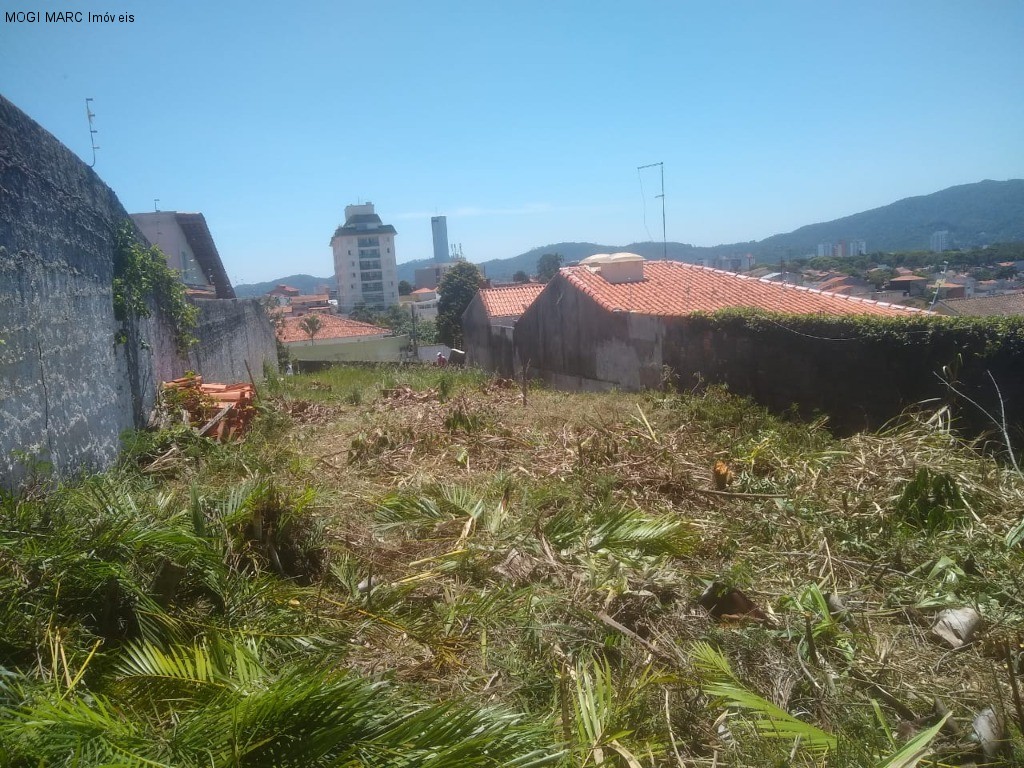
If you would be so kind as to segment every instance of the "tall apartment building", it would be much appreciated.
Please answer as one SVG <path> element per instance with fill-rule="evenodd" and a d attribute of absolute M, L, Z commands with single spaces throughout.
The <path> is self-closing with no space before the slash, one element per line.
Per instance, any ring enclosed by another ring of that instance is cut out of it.
<path fill-rule="evenodd" d="M 866 255 L 867 251 L 866 241 L 861 239 L 854 239 L 850 240 L 841 240 L 836 243 L 819 243 L 817 246 L 817 257 L 828 257 L 843 258 L 861 255 Z"/>
<path fill-rule="evenodd" d="M 942 230 L 940 231 L 936 231 L 931 235 L 929 244 L 931 252 L 942 252 L 950 249 L 950 239 L 948 230 Z"/>
<path fill-rule="evenodd" d="M 338 308 L 343 313 L 349 313 L 361 302 L 369 308 L 383 309 L 398 303 L 397 271 L 394 239 L 397 233 L 393 225 L 384 225 L 371 203 L 345 206 L 345 223 L 337 228 L 330 243 L 334 254 L 335 276 L 338 287 Z"/>
<path fill-rule="evenodd" d="M 445 216 L 436 216 L 431 218 L 432 235 L 433 243 L 433 260 L 438 263 L 448 261 L 449 257 L 447 228 Z"/>

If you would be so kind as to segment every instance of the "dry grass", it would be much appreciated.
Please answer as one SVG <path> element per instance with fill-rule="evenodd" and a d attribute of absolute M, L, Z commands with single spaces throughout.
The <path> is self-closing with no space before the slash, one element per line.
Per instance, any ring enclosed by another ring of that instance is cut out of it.
<path fill-rule="evenodd" d="M 280 448 L 299 456 L 291 482 L 315 485 L 335 553 L 360 578 L 378 578 L 383 587 L 335 601 L 340 616 L 359 623 L 347 662 L 370 676 L 395 677 L 439 697 L 457 695 L 504 703 L 561 722 L 560 677 L 587 658 L 608 658 L 621 687 L 651 664 L 664 675 L 624 704 L 621 739 L 646 764 L 752 764 L 798 757 L 801 750 L 723 733 L 685 658 L 696 640 L 709 640 L 726 654 L 743 682 L 779 705 L 859 746 L 832 756 L 833 765 L 851 765 L 892 748 L 873 705 L 905 736 L 930 721 L 936 701 L 953 712 L 959 730 L 937 742 L 949 754 L 965 749 L 973 715 L 990 705 L 1015 720 L 1008 675 L 998 653 L 1003 641 L 1015 646 L 1024 621 L 1020 549 L 1007 549 L 1002 539 L 1024 513 L 1024 479 L 960 443 L 945 430 L 919 421 L 891 433 L 833 440 L 821 426 L 782 421 L 714 389 L 701 395 L 570 394 L 532 389 L 525 400 L 518 386 L 472 377 L 402 383 L 392 374 L 356 372 L 350 385 L 341 373 L 295 378 L 278 404 L 294 420 Z M 597 510 L 627 509 L 684 521 L 692 535 L 689 552 L 658 557 L 551 541 L 564 517 L 578 520 L 583 538 L 593 533 Z M 456 513 L 382 530 L 377 505 L 390 494 L 439 499 L 451 487 L 465 490 L 503 518 L 491 528 Z M 966 502 L 939 525 L 928 529 L 907 520 L 898 501 L 922 470 L 951 479 Z M 928 630 L 938 609 L 975 606 L 986 619 L 978 640 L 957 652 L 940 646 Z M 768 614 L 768 620 L 712 619 L 697 600 L 710 581 L 740 589 Z M 848 610 L 840 616 L 822 615 L 809 595 L 813 589 L 839 597 Z M 715 493 L 710 471 L 717 460 L 730 465 L 731 485 Z"/>

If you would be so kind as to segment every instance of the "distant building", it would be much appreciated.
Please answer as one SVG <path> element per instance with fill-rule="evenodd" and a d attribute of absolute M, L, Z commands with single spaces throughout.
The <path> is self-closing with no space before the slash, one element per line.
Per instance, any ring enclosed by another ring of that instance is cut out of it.
<path fill-rule="evenodd" d="M 680 372 L 715 361 L 714 349 L 707 349 L 696 356 L 686 329 L 689 315 L 731 308 L 747 308 L 792 314 L 821 315 L 873 315 L 893 317 L 915 317 L 919 312 L 911 308 L 803 288 L 677 262 L 646 261 L 633 253 L 591 256 L 576 267 L 564 267 L 529 305 L 515 324 L 513 358 L 524 363 L 529 360 L 531 373 L 558 387 L 577 389 L 623 389 L 660 388 L 666 365 Z M 794 336 L 794 350 L 805 342 Z"/>
<path fill-rule="evenodd" d="M 227 275 L 204 216 L 200 213 L 180 213 L 172 211 L 159 211 L 148 213 L 131 214 L 132 219 L 148 240 L 165 254 L 169 268 L 178 272 L 192 295 L 213 298 L 235 298 L 235 294 Z"/>
<path fill-rule="evenodd" d="M 963 316 L 1024 316 L 1024 291 L 993 296 L 957 299 L 950 299 L 939 301 L 935 308 L 938 313 L 946 315 Z"/>
<path fill-rule="evenodd" d="M 866 254 L 867 250 L 866 241 L 859 239 L 854 239 L 850 240 L 841 240 L 835 243 L 827 242 L 817 244 L 817 257 L 824 257 L 843 258 Z"/>
<path fill-rule="evenodd" d="M 383 224 L 372 203 L 345 206 L 345 223 L 337 228 L 330 242 L 333 251 L 339 308 L 342 313 L 349 313 L 359 304 L 365 304 L 368 308 L 383 309 L 398 303 L 397 272 L 395 246 L 396 229 L 392 226 Z"/>
<path fill-rule="evenodd" d="M 408 344 L 408 336 L 394 336 L 389 329 L 372 325 L 333 315 L 317 315 L 319 322 L 312 337 L 303 326 L 303 318 L 287 317 L 278 325 L 277 336 L 280 342 L 288 348 L 289 356 L 298 363 L 313 362 L 318 363 L 352 361 L 396 362 L 402 359 L 403 350 Z"/>
<path fill-rule="evenodd" d="M 933 232 L 930 238 L 930 250 L 933 252 L 942 252 L 950 249 L 949 240 L 949 232 L 945 230 Z"/>
<path fill-rule="evenodd" d="M 433 258 L 435 262 L 440 263 L 448 260 L 448 238 L 446 220 L 446 216 L 436 216 L 431 218 L 431 222 L 433 243 Z"/>
<path fill-rule="evenodd" d="M 413 291 L 410 295 L 400 297 L 400 306 L 407 311 L 414 313 L 416 318 L 422 320 L 436 320 L 438 299 L 436 289 L 422 288 Z"/>
<path fill-rule="evenodd" d="M 513 335 L 516 322 L 544 289 L 544 285 L 537 283 L 526 283 L 480 289 L 467 307 L 462 317 L 465 350 L 470 364 L 507 377 L 515 376 L 515 365 Z"/>
<path fill-rule="evenodd" d="M 433 290 L 438 287 L 445 273 L 461 262 L 457 261 L 451 261 L 440 263 L 436 262 L 426 267 L 415 269 L 415 287 L 418 289 L 425 288 Z M 480 268 L 482 275 L 484 269 Z"/>

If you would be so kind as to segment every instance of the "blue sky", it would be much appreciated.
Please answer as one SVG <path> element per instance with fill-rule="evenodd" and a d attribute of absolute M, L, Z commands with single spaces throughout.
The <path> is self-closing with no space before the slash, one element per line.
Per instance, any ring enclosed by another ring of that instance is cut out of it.
<path fill-rule="evenodd" d="M 399 261 L 431 256 L 430 215 L 447 214 L 449 235 L 472 261 L 506 257 L 552 242 L 583 240 L 615 245 L 661 237 L 657 169 L 645 172 L 646 226 L 637 165 L 665 162 L 668 239 L 705 245 L 756 239 L 962 183 L 1024 176 L 1024 4 L 1016 0 L 985 2 L 606 2 L 602 0 L 499 3 L 477 2 L 198 2 L 44 3 L 4 0 L 4 10 L 82 9 L 134 14 L 134 23 L 20 24 L 0 20 L 0 91 L 87 161 L 92 160 L 83 99 L 92 96 L 100 148 L 96 169 L 130 211 L 160 209 L 205 212 L 232 281 L 251 283 L 302 271 L 324 277 L 332 272 L 329 239 L 347 203 L 369 200 L 398 231 Z"/>

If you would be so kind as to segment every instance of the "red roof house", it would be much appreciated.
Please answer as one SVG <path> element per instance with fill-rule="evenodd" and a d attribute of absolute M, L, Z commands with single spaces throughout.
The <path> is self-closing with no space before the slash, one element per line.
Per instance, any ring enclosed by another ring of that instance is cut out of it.
<path fill-rule="evenodd" d="M 512 334 L 516 321 L 541 293 L 545 285 L 534 283 L 527 283 L 480 289 L 467 307 L 462 316 L 463 340 L 468 362 L 504 376 L 512 376 L 514 372 L 514 359 L 512 355 Z"/>
<path fill-rule="evenodd" d="M 578 266 L 563 268 L 526 309 L 515 324 L 513 359 L 524 365 L 528 360 L 531 372 L 557 386 L 573 389 L 605 389 L 613 387 L 630 390 L 661 387 L 666 368 L 699 378 L 702 370 L 724 356 L 759 353 L 763 350 L 729 346 L 714 348 L 723 338 L 700 337 L 713 347 L 694 347 L 699 334 L 693 316 L 737 307 L 796 315 L 839 316 L 871 315 L 889 318 L 918 317 L 922 310 L 757 278 L 680 262 L 648 261 L 632 253 L 590 257 Z M 808 340 L 793 333 L 790 351 L 796 357 L 783 368 L 785 373 L 800 376 L 798 364 L 815 365 Z"/>

